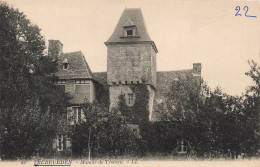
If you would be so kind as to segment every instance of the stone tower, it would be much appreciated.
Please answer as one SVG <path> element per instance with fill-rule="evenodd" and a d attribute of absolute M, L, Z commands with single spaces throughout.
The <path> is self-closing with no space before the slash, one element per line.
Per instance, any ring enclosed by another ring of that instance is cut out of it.
<path fill-rule="evenodd" d="M 110 37 L 105 43 L 107 47 L 107 82 L 109 86 L 110 96 L 110 108 L 116 105 L 118 101 L 118 97 L 122 94 L 125 95 L 125 99 L 128 106 L 134 105 L 135 100 L 135 94 L 131 91 L 130 86 L 131 85 L 145 84 L 150 92 L 149 99 L 149 116 L 151 120 L 154 96 L 154 91 L 156 87 L 156 54 L 158 51 L 154 42 L 149 36 L 144 20 L 141 9 L 137 8 L 126 8 L 123 12 L 116 27 L 114 31 Z"/>

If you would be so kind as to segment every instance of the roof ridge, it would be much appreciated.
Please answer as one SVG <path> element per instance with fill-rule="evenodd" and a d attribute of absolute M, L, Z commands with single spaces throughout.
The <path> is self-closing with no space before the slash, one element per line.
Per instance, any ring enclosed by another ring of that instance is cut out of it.
<path fill-rule="evenodd" d="M 57 73 L 57 76 L 62 79 L 83 78 L 89 78 L 89 79 L 93 78 L 93 75 L 91 70 L 88 64 L 82 51 L 80 50 L 78 51 L 63 53 L 59 57 L 59 69 Z M 70 68 L 69 66 L 68 70 L 63 70 L 62 67 L 62 63 L 66 58 L 68 60 L 66 61 L 70 64 Z"/>
<path fill-rule="evenodd" d="M 92 78 L 93 78 L 93 74 L 88 64 L 82 51 L 80 51 L 81 53 L 82 58 L 83 56 L 84 63 L 87 69 L 87 71 L 91 77 Z"/>
<path fill-rule="evenodd" d="M 67 54 L 78 53 L 82 53 L 82 51 L 80 50 L 77 51 L 69 52 L 64 53 L 64 52 L 61 54 Z"/>
<path fill-rule="evenodd" d="M 92 72 L 93 74 L 98 73 L 107 73 L 107 71 L 102 71 L 104 72 Z"/>
<path fill-rule="evenodd" d="M 141 8 L 126 8 L 123 10 L 141 10 Z"/>
<path fill-rule="evenodd" d="M 178 70 L 164 71 L 157 71 L 157 73 L 160 72 L 175 72 L 188 71 L 192 71 L 192 69 L 180 69 L 182 70 Z"/>

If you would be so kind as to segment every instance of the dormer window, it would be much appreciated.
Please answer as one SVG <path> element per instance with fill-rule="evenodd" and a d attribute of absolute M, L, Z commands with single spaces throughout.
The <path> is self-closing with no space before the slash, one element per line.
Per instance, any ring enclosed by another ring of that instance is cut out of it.
<path fill-rule="evenodd" d="M 127 30 L 127 36 L 133 36 L 133 30 Z"/>
<path fill-rule="evenodd" d="M 68 63 L 64 64 L 63 65 L 63 70 L 67 70 L 68 68 Z"/>
<path fill-rule="evenodd" d="M 137 35 L 137 28 L 133 21 L 129 18 L 126 22 L 123 27 L 124 29 L 124 36 L 121 36 L 121 38 L 129 38 L 127 37 L 136 38 L 140 37 L 138 36 Z"/>
<path fill-rule="evenodd" d="M 69 66 L 69 63 L 67 58 L 66 57 L 62 63 L 63 65 L 63 70 L 67 70 Z"/>

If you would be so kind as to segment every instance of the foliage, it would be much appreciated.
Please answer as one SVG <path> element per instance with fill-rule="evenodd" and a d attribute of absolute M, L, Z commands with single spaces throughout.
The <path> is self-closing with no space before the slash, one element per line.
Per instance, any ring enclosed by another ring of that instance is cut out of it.
<path fill-rule="evenodd" d="M 252 78 L 252 79 L 255 83 L 255 85 L 250 86 L 248 92 L 252 92 L 253 93 L 252 95 L 256 97 L 259 97 L 260 93 L 260 66 L 254 61 L 250 61 L 248 62 L 251 68 L 250 71 L 246 72 L 246 75 Z"/>
<path fill-rule="evenodd" d="M 153 135 L 157 134 L 158 141 L 163 148 L 170 148 L 173 150 L 172 146 L 176 146 L 177 140 L 184 139 L 188 141 L 192 150 L 195 152 L 198 157 L 218 158 L 219 157 L 235 157 L 243 152 L 250 156 L 255 155 L 257 149 L 256 145 L 257 141 L 255 136 L 255 132 L 258 128 L 259 116 L 259 110 L 255 110 L 257 105 L 259 106 L 259 101 L 257 101 L 256 95 L 250 96 L 248 94 L 242 97 L 236 97 L 225 94 L 218 86 L 212 93 L 209 88 L 204 82 L 200 83 L 190 75 L 185 77 L 179 76 L 179 80 L 172 83 L 171 89 L 167 96 L 166 102 L 160 104 L 161 106 L 157 109 L 157 113 L 160 117 L 161 121 L 153 125 Z M 161 149 L 157 148 L 157 151 L 165 153 L 169 152 L 169 149 Z M 257 77 L 252 74 L 260 74 L 252 71 L 248 73 L 256 80 Z M 169 145 L 166 141 L 170 141 L 174 139 L 174 143 Z M 254 64 L 251 70 L 257 69 Z M 255 86 L 250 88 L 256 90 L 257 86 Z M 156 138 L 152 138 L 151 141 L 156 141 Z M 165 129 L 163 131 L 159 129 Z"/>
<path fill-rule="evenodd" d="M 126 117 L 127 121 L 130 123 L 136 124 L 141 126 L 149 121 L 149 111 L 148 107 L 149 99 L 149 92 L 147 88 L 147 85 L 143 84 L 139 84 L 141 85 L 132 85 L 130 86 L 131 90 L 134 94 L 135 98 L 134 103 L 132 106 L 127 106 L 125 98 L 125 95 L 121 95 L 119 98 L 118 106 L 118 110 L 120 111 L 122 115 Z"/>
<path fill-rule="evenodd" d="M 243 105 L 244 103 L 246 122 L 246 126 L 244 127 L 245 131 L 245 135 L 247 136 L 247 145 L 245 145 L 245 149 L 252 154 L 256 153 L 260 148 L 260 132 L 259 134 L 260 128 L 260 66 L 254 61 L 249 62 L 249 64 L 251 68 L 246 74 L 247 76 L 251 77 L 254 82 L 254 85 L 250 86 L 244 96 L 244 100 Z"/>
<path fill-rule="evenodd" d="M 48 152 L 46 147 L 51 148 L 51 141 L 54 135 L 57 115 L 62 112 L 67 101 L 67 96 L 61 91 L 57 89 L 53 82 L 55 78 L 53 74 L 56 69 L 56 62 L 51 60 L 49 57 L 43 55 L 45 44 L 44 40 L 40 33 L 40 29 L 35 25 L 31 24 L 24 14 L 0 1 L 0 21 L 2 26 L 0 26 L 0 79 L 0 121 L 1 127 L 0 131 L 1 137 L 1 157 L 5 159 L 28 158 L 37 153 L 43 155 L 45 151 Z"/>
<path fill-rule="evenodd" d="M 90 143 L 91 157 L 100 158 L 115 158 L 131 156 L 143 156 L 144 145 L 143 141 L 130 130 L 127 123 L 125 118 L 115 110 L 109 112 L 106 106 L 96 102 L 92 104 L 88 103 L 82 106 L 85 116 L 85 121 L 80 124 L 76 125 L 72 131 L 71 139 L 72 143 L 72 149 L 73 155 L 77 156 L 87 156 L 89 149 L 89 145 Z"/>

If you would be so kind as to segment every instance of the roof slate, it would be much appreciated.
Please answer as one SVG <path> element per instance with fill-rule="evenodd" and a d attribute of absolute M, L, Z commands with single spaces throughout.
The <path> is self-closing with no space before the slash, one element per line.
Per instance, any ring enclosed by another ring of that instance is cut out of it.
<path fill-rule="evenodd" d="M 191 75 L 193 71 L 192 69 L 187 69 L 187 70 L 169 71 L 157 72 L 157 88 L 155 96 L 155 99 L 162 98 L 166 95 L 165 94 L 169 92 L 173 82 L 176 80 L 180 80 L 179 79 L 188 75 Z"/>
<path fill-rule="evenodd" d="M 83 53 L 80 51 L 76 51 L 78 52 L 62 53 L 58 58 L 58 71 L 56 74 L 59 78 L 60 79 L 92 79 L 93 77 L 93 75 L 89 66 L 85 59 Z M 67 70 L 63 70 L 63 66 L 62 62 L 67 59 L 69 66 Z"/>
<path fill-rule="evenodd" d="M 94 72 L 93 75 L 94 80 L 98 81 L 99 83 L 103 85 L 107 85 L 107 72 Z"/>
<path fill-rule="evenodd" d="M 114 31 L 110 37 L 106 42 L 106 43 L 117 42 L 135 42 L 139 41 L 144 42 L 144 41 L 149 42 L 153 42 L 149 36 L 148 31 L 147 31 L 143 16 L 140 8 L 126 8 L 123 12 Z M 130 19 L 137 28 L 136 36 L 141 36 L 138 38 L 120 38 L 124 36 L 124 26 Z"/>
<path fill-rule="evenodd" d="M 130 18 L 129 18 L 127 22 L 125 23 L 124 27 L 135 26 L 133 22 L 132 22 Z"/>

